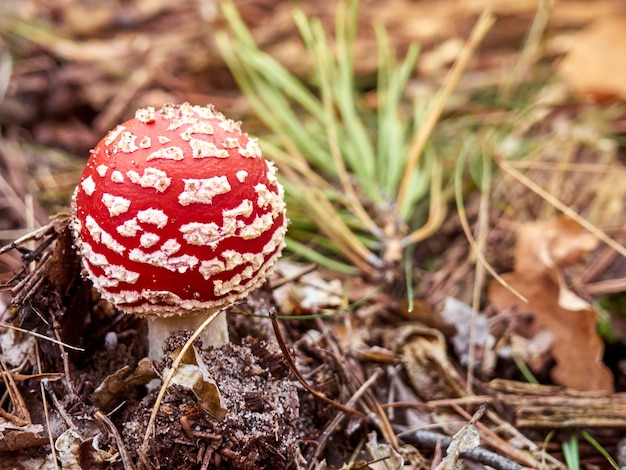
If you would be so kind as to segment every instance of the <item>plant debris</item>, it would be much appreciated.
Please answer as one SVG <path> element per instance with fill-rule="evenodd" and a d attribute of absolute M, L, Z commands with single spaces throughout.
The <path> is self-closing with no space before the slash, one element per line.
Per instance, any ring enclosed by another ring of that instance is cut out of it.
<path fill-rule="evenodd" d="M 514 273 L 503 274 L 503 279 L 526 298 L 527 302 L 522 301 L 503 285 L 495 281 L 491 282 L 489 296 L 492 305 L 498 314 L 509 310 L 519 315 L 531 314 L 533 320 L 529 332 L 529 342 L 537 339 L 542 333 L 547 343 L 542 349 L 553 358 L 556 363 L 550 374 L 555 383 L 580 391 L 596 390 L 613 391 L 614 381 L 612 373 L 602 362 L 604 345 L 596 330 L 597 314 L 590 304 L 581 299 L 565 285 L 563 269 L 577 261 L 582 255 L 591 251 L 597 246 L 597 239 L 590 234 L 583 232 L 580 226 L 573 221 L 564 217 L 550 221 L 529 223 L 520 228 L 515 250 Z M 545 366 L 546 360 L 527 357 L 533 354 L 530 346 L 528 351 L 517 350 L 513 354 L 522 354 L 530 364 L 537 364 L 540 369 Z"/>
<path fill-rule="evenodd" d="M 382 271 L 363 254 L 387 251 L 344 204 L 347 197 L 368 214 L 394 214 L 393 198 L 380 197 L 377 210 L 352 169 L 341 176 L 314 172 L 313 203 L 332 205 L 354 245 L 366 247 L 352 258 L 336 258 L 338 248 L 320 227 L 334 224 L 334 212 L 291 210 L 289 256 L 269 283 L 226 311 L 232 344 L 205 350 L 193 344 L 180 356 L 192 332 L 178 332 L 169 339 L 169 355 L 159 362 L 148 360 L 147 321 L 121 314 L 96 294 L 80 273 L 80 263 L 66 223 L 70 200 L 90 151 L 105 131 L 143 107 L 185 102 L 217 105 L 272 145 L 269 151 L 300 162 L 300 155 L 270 132 L 238 88 L 218 45 L 218 34 L 229 27 L 215 1 L 115 0 L 105 6 L 84 0 L 8 0 L 0 3 L 0 240 L 0 469 L 80 468 L 118 470 L 240 468 L 313 469 L 423 469 L 437 466 L 508 469 L 563 469 L 575 443 L 576 457 L 585 469 L 626 466 L 626 403 L 624 294 L 626 290 L 624 157 L 626 122 L 618 63 L 603 64 L 596 44 L 618 57 L 623 34 L 614 26 L 624 14 L 623 0 L 596 0 L 593 8 L 576 1 L 490 2 L 494 22 L 438 113 L 417 167 L 442 161 L 440 202 L 457 199 L 457 210 L 442 203 L 435 230 L 415 242 Z M 408 64 L 394 96 L 403 113 L 424 123 L 426 105 L 440 89 L 483 9 L 476 2 L 361 2 L 351 53 L 354 75 L 348 83 L 372 133 L 384 98 L 378 91 L 380 47 L 388 52 L 386 67 Z M 234 0 L 235 6 L 256 47 L 304 84 L 306 91 L 323 100 L 314 67 L 293 15 L 293 3 L 268 0 Z M 375 224 L 406 234 L 428 221 L 431 188 L 410 186 L 418 204 L 401 207 L 403 219 L 375 219 Z M 302 12 L 336 54 L 336 2 L 301 2 Z M 330 156 L 323 119 L 319 132 L 304 136 Z M 291 183 L 287 210 L 308 191 Z M 324 110 L 340 126 L 348 116 L 333 105 Z M 500 274 L 528 303 L 487 276 Z M 170 371 L 176 379 L 162 393 L 157 381 Z M 293 106 L 294 120 L 308 126 L 301 106 Z M 320 254 L 325 264 L 309 261 Z"/>

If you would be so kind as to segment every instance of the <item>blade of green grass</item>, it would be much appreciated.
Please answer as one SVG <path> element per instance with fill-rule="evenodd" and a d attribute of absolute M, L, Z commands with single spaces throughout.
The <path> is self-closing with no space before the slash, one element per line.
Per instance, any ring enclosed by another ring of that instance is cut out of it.
<path fill-rule="evenodd" d="M 344 273 L 350 275 L 355 275 L 359 272 L 356 267 L 340 262 L 326 256 L 318 251 L 303 244 L 291 238 L 287 238 L 286 243 L 288 249 L 293 252 L 300 255 L 321 266 L 323 266 L 338 272 Z"/>
<path fill-rule="evenodd" d="M 578 438 L 576 434 L 572 432 L 567 440 L 562 443 L 562 447 L 564 456 L 568 469 L 569 470 L 580 470 L 580 459 L 578 443 Z"/>
<path fill-rule="evenodd" d="M 341 144 L 342 138 L 340 137 L 341 129 L 335 112 L 336 108 L 331 85 L 335 80 L 337 71 L 333 68 L 333 60 L 328 53 L 330 48 L 326 41 L 321 25 L 318 21 L 311 29 L 307 28 L 306 19 L 302 17 L 298 20 L 302 32 L 310 46 L 315 48 L 311 52 L 316 59 L 315 64 L 315 69 L 320 86 L 321 97 L 324 111 L 324 119 L 330 152 L 343 190 L 347 200 L 347 205 L 371 233 L 381 236 L 381 231 L 369 215 L 361 203 L 345 164 L 345 158 L 342 153 Z M 313 37 L 317 38 L 316 42 Z"/>
<path fill-rule="evenodd" d="M 581 436 L 591 444 L 597 451 L 603 455 L 615 470 L 620 470 L 621 467 L 618 464 L 611 456 L 601 444 L 586 431 L 582 429 Z"/>
<path fill-rule="evenodd" d="M 335 36 L 337 55 L 335 62 L 337 69 L 336 93 L 335 99 L 345 126 L 347 135 L 346 143 L 352 144 L 354 148 L 348 148 L 346 157 L 353 161 L 352 169 L 359 178 L 360 185 L 373 201 L 380 201 L 379 187 L 375 172 L 375 155 L 372 141 L 358 112 L 358 106 L 355 100 L 356 98 L 354 79 L 354 64 L 353 49 L 355 44 L 358 6 L 358 0 L 348 1 L 344 0 L 339 2 L 337 10 Z M 357 166 L 361 169 L 357 173 Z"/>
<path fill-rule="evenodd" d="M 378 107 L 377 165 L 376 170 L 386 197 L 390 198 L 394 196 L 401 178 L 405 170 L 407 151 L 406 137 L 408 132 L 407 119 L 400 115 L 402 111 L 402 96 L 407 83 L 416 65 L 419 49 L 416 45 L 410 45 L 404 60 L 398 65 L 395 55 L 390 47 L 387 33 L 381 25 L 375 25 L 375 31 L 378 43 L 379 70 L 377 87 Z"/>

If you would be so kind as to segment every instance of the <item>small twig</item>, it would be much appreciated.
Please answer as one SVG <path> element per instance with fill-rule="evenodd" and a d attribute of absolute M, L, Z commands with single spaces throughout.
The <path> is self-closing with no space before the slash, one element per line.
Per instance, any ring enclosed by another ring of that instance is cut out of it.
<path fill-rule="evenodd" d="M 559 199 L 544 189 L 538 184 L 533 181 L 528 177 L 515 169 L 507 161 L 498 160 L 501 169 L 557 209 L 570 218 L 574 220 L 585 229 L 591 233 L 622 256 L 626 258 L 626 248 L 579 214 L 575 210 L 568 206 Z"/>
<path fill-rule="evenodd" d="M 127 451 L 122 437 L 113 422 L 104 414 L 99 410 L 94 413 L 95 418 L 101 420 L 107 427 L 115 439 L 118 451 L 122 460 L 123 465 L 125 470 L 135 470 L 135 466 L 132 461 Z"/>
<path fill-rule="evenodd" d="M 472 294 L 472 307 L 470 327 L 467 365 L 466 388 L 468 396 L 473 394 L 474 373 L 476 357 L 476 349 L 477 327 L 481 296 L 484 291 L 484 287 L 486 280 L 485 265 L 479 262 L 475 264 L 475 270 Z M 483 166 L 482 183 L 479 210 L 475 237 L 476 243 L 476 248 L 480 253 L 484 254 L 487 242 L 488 235 L 489 213 L 489 195 L 491 187 L 491 170 L 487 156 L 483 153 Z"/>
<path fill-rule="evenodd" d="M 499 449 L 504 453 L 507 453 L 510 457 L 531 467 L 536 467 L 535 461 L 529 459 L 527 455 L 524 454 L 494 433 L 493 431 L 483 424 L 479 422 L 475 422 L 473 417 L 462 408 L 456 404 L 451 404 L 454 411 L 464 418 L 472 421 L 481 432 L 483 438 L 492 446 Z M 486 404 L 484 404 L 478 409 L 482 409 L 483 414 L 487 411 Z"/>
<path fill-rule="evenodd" d="M 73 419 L 67 411 L 60 402 L 54 391 L 50 385 L 47 381 L 42 381 L 41 384 L 43 384 L 45 390 L 50 397 L 56 409 L 59 414 L 63 419 L 69 428 L 73 429 L 78 434 L 81 439 L 84 439 L 79 430 L 79 427 L 75 424 Z"/>
<path fill-rule="evenodd" d="M 145 451 L 140 448 L 136 450 L 138 457 L 140 462 L 139 463 L 138 470 L 140 470 L 143 468 L 149 469 L 154 467 L 150 462 L 145 452 Z"/>
<path fill-rule="evenodd" d="M 71 396 L 73 400 L 78 398 L 73 383 L 71 379 L 70 368 L 68 358 L 68 354 L 61 339 L 61 336 L 59 331 L 60 327 L 59 323 L 56 320 L 53 325 L 53 331 L 60 349 L 61 356 L 63 364 L 64 376 L 64 380 L 63 380 L 68 392 Z"/>
<path fill-rule="evenodd" d="M 56 231 L 56 225 L 58 222 L 57 218 L 48 224 L 26 233 L 10 243 L 0 248 L 0 254 L 3 254 L 7 252 L 17 248 L 22 245 L 30 241 L 36 241 L 41 239 L 50 234 L 54 234 Z"/>
<path fill-rule="evenodd" d="M 346 413 L 354 415 L 364 420 L 369 419 L 364 414 L 355 409 L 334 400 L 328 397 L 308 384 L 297 368 L 294 360 L 285 342 L 280 329 L 275 308 L 271 307 L 269 310 L 268 315 L 272 323 L 274 331 L 276 335 L 278 343 L 289 368 L 303 387 L 309 392 L 321 400 Z"/>
<path fill-rule="evenodd" d="M 0 417 L 16 426 L 24 426 L 32 424 L 29 420 L 24 419 L 20 417 L 10 413 L 6 411 L 2 408 L 0 408 Z"/>
<path fill-rule="evenodd" d="M 386 440 L 395 449 L 399 449 L 399 445 L 395 433 L 392 428 L 392 425 L 380 402 L 376 399 L 370 391 L 366 389 L 363 400 L 366 405 L 372 412 L 376 416 L 375 423 Z M 377 369 L 375 375 L 379 375 L 383 372 L 381 369 Z M 364 383 L 370 382 L 371 378 Z M 361 390 L 362 386 L 358 389 Z"/>
<path fill-rule="evenodd" d="M 60 470 L 56 453 L 54 436 L 51 431 L 51 425 L 49 415 L 49 411 L 45 393 L 44 383 L 43 380 L 40 384 L 40 391 L 42 399 L 42 403 L 45 417 L 47 432 L 50 444 L 52 455 L 53 460 L 55 464 L 55 469 Z"/>
<path fill-rule="evenodd" d="M 448 407 L 453 405 L 453 404 L 466 406 L 471 405 L 484 403 L 488 403 L 494 400 L 494 397 L 487 395 L 474 395 L 470 396 L 465 396 L 457 398 L 440 399 L 436 400 L 431 400 L 424 404 L 427 406 L 435 408 L 438 407 Z"/>
<path fill-rule="evenodd" d="M 167 388 L 177 371 L 184 357 L 195 341 L 209 324 L 222 312 L 218 310 L 209 315 L 205 320 L 190 337 L 182 347 L 178 355 L 173 361 L 170 371 L 164 379 L 161 387 L 155 401 L 149 421 L 147 426 L 142 445 L 138 451 L 141 461 L 143 456 L 147 456 L 147 451 L 150 438 L 153 432 L 160 405 L 166 392 Z"/>
<path fill-rule="evenodd" d="M 345 416 L 343 412 L 339 412 L 328 422 L 323 431 L 317 439 L 318 445 L 311 456 L 308 459 L 310 463 L 308 468 L 312 468 L 313 464 L 319 456 L 325 447 L 327 441 L 331 434 L 336 431 L 337 426 L 341 420 Z M 353 407 L 365 392 L 380 376 L 382 372 L 382 369 L 377 369 L 368 380 L 363 383 L 359 388 L 351 397 L 346 404 L 346 406 Z"/>
<path fill-rule="evenodd" d="M 37 267 L 22 279 L 18 284 L 13 287 L 10 285 L 27 271 L 27 267 L 30 261 L 24 259 L 25 263 L 24 267 L 10 280 L 8 284 L 4 284 L 0 286 L 0 290 L 10 290 L 12 297 L 12 305 L 19 306 L 26 303 L 29 298 L 38 292 L 45 279 L 45 266 L 52 257 L 53 252 L 50 250 L 43 254 L 37 265 Z"/>
<path fill-rule="evenodd" d="M 497 426 L 500 431 L 511 436 L 522 447 L 529 450 L 534 457 L 537 453 L 541 453 L 541 457 L 542 461 L 546 460 L 550 462 L 551 465 L 557 468 L 562 468 L 562 463 L 539 447 L 537 444 L 521 432 L 514 426 L 510 422 L 503 419 L 496 413 L 492 410 L 487 410 L 487 416 L 489 420 Z"/>
<path fill-rule="evenodd" d="M 485 413 L 487 409 L 487 403 L 484 403 L 484 402 L 479 405 L 474 413 L 471 418 L 470 423 L 470 424 L 475 425 L 482 418 Z"/>
<path fill-rule="evenodd" d="M 29 424 L 32 424 L 31 417 L 24 399 L 11 373 L 10 374 L 4 362 L 0 360 L 0 368 L 2 372 L 2 377 L 5 384 L 6 393 L 7 393 L 10 399 L 17 417 L 25 421 Z"/>
<path fill-rule="evenodd" d="M 426 431 L 414 431 L 405 426 L 398 425 L 394 425 L 394 429 L 398 432 L 398 436 L 407 443 L 412 445 L 424 447 L 435 450 L 438 446 L 442 447 L 448 447 L 453 439 L 442 434 Z M 467 449 L 460 452 L 460 457 L 469 460 L 487 465 L 497 470 L 523 470 L 528 468 L 497 454 L 481 448 Z"/>
<path fill-rule="evenodd" d="M 28 293 L 20 296 L 25 299 L 27 295 L 33 288 L 33 286 L 43 278 L 44 271 L 43 269 L 39 269 L 26 275 L 30 261 L 31 260 L 25 259 L 31 256 L 21 256 L 24 263 L 21 269 L 14 274 L 12 278 L 0 286 L 0 290 L 10 290 L 11 296 L 14 298 L 13 303 L 18 305 L 18 300 L 15 300 L 20 292 L 24 292 Z M 41 267 L 50 257 L 52 255 L 49 251 L 42 258 L 39 263 Z"/>
<path fill-rule="evenodd" d="M 47 385 L 47 381 L 42 380 L 40 383 L 40 390 L 42 402 L 43 407 L 46 420 L 47 431 L 50 444 L 52 457 L 55 464 L 55 468 L 58 470 L 59 468 L 55 445 L 54 444 L 54 437 L 51 430 L 51 424 L 49 418 L 49 411 L 46 397 L 46 393 L 45 386 Z M 36 352 L 36 362 L 37 372 L 41 374 L 42 372 L 40 352 L 39 346 L 35 342 Z"/>

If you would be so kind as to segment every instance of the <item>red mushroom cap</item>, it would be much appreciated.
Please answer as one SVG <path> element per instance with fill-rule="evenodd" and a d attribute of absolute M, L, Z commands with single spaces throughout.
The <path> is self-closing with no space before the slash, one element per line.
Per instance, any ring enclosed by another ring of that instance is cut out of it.
<path fill-rule="evenodd" d="M 140 109 L 132 119 L 110 131 L 92 152 L 74 196 L 72 226 L 86 273 L 103 297 L 125 312 L 143 315 L 173 315 L 185 310 L 203 310 L 223 307 L 242 297 L 262 283 L 282 251 L 287 224 L 282 188 L 275 177 L 275 167 L 263 158 L 257 141 L 241 131 L 240 123 L 227 119 L 211 106 L 203 107 L 186 103 L 179 106 L 167 105 L 157 111 L 153 108 Z"/>

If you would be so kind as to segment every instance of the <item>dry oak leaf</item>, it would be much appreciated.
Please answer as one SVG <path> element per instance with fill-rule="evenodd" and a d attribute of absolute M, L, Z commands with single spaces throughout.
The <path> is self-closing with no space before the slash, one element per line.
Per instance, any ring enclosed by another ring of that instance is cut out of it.
<path fill-rule="evenodd" d="M 519 229 L 514 254 L 514 272 L 501 276 L 528 300 L 527 304 L 496 281 L 491 282 L 489 288 L 489 299 L 493 307 L 499 312 L 510 310 L 523 314 L 531 314 L 533 318 L 532 335 L 548 329 L 553 339 L 550 352 L 556 363 L 551 372 L 553 382 L 581 391 L 600 390 L 613 392 L 613 374 L 602 362 L 604 344 L 596 331 L 597 312 L 587 303 L 565 287 L 562 268 L 573 263 L 582 256 L 595 248 L 597 241 L 574 221 L 568 218 L 562 217 L 552 220 L 527 223 Z"/>
<path fill-rule="evenodd" d="M 625 58 L 626 44 L 626 15 L 615 15 L 600 18 L 576 35 L 571 51 L 566 55 L 560 65 L 560 73 L 573 92 L 578 95 L 592 97 L 599 101 L 614 98 L 626 99 L 626 62 Z"/>

